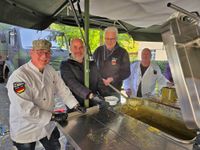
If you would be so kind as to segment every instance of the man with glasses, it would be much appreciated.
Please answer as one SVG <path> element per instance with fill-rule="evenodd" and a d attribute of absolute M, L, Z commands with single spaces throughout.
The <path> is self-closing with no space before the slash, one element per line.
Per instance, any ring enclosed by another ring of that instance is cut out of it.
<path fill-rule="evenodd" d="M 114 95 L 118 97 L 120 97 L 114 90 L 109 87 L 109 84 L 111 84 L 116 88 L 121 91 L 122 81 L 125 79 L 130 75 L 130 64 L 129 57 L 127 52 L 124 48 L 120 47 L 118 43 L 117 42 L 117 38 L 118 32 L 117 28 L 112 26 L 113 27 L 107 27 L 105 30 L 105 45 L 98 47 L 94 53 L 94 58 L 96 63 L 99 70 L 99 72 L 103 81 L 103 84 L 100 89 L 101 89 L 101 94 L 104 96 Z"/>
<path fill-rule="evenodd" d="M 58 95 L 69 108 L 79 107 L 78 102 L 74 97 L 57 72 L 48 64 L 50 60 L 51 56 L 51 43 L 46 40 L 36 40 L 32 42 L 33 46 L 30 52 L 31 60 L 27 63 L 23 65 L 15 71 L 11 75 L 7 83 L 8 94 L 10 101 L 10 132 L 11 138 L 15 146 L 20 150 L 35 150 L 36 141 L 40 141 L 46 150 L 60 150 L 60 145 L 59 140 L 60 135 L 58 130 L 55 126 L 55 121 L 60 123 L 66 121 L 67 117 L 67 113 L 62 113 L 58 115 L 54 114 L 56 102 L 54 99 Z"/>

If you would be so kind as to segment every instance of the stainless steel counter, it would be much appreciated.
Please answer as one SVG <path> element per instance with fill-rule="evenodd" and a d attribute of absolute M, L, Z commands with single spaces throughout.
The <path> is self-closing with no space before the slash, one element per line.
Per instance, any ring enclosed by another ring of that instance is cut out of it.
<path fill-rule="evenodd" d="M 112 110 L 100 110 L 95 112 L 79 116 L 70 117 L 69 124 L 65 127 L 60 127 L 61 130 L 75 148 L 75 149 L 90 150 L 141 150 L 166 150 L 170 149 L 177 150 L 188 150 L 192 149 L 192 144 L 186 144 L 180 143 L 168 138 L 163 132 L 144 123 L 128 116 L 123 114 L 118 113 Z"/>

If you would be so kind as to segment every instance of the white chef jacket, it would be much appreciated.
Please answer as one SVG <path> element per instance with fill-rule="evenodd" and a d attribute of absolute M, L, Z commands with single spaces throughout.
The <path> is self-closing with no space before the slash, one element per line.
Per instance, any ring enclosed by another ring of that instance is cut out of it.
<path fill-rule="evenodd" d="M 156 64 L 151 63 L 150 65 L 142 76 L 140 66 L 140 62 L 136 62 L 130 65 L 131 74 L 125 81 L 124 79 L 123 85 L 125 90 L 130 89 L 131 89 L 131 97 L 133 97 L 137 96 L 137 93 L 140 82 L 141 82 L 141 89 L 142 97 L 147 97 L 152 96 L 156 94 L 155 87 L 156 89 L 156 82 L 158 83 L 158 87 L 159 93 L 163 87 L 167 86 L 167 82 L 169 82 L 162 74 L 160 69 L 158 65 Z"/>
<path fill-rule="evenodd" d="M 12 73 L 7 83 L 8 94 L 10 101 L 10 134 L 12 140 L 18 143 L 28 143 L 40 140 L 46 136 L 49 137 L 55 126 L 54 122 L 50 121 L 55 104 L 54 98 L 56 94 L 62 98 L 64 102 L 69 108 L 72 108 L 79 103 L 74 97 L 57 72 L 49 65 L 47 65 L 42 73 L 33 65 L 31 61 L 25 64 Z"/>

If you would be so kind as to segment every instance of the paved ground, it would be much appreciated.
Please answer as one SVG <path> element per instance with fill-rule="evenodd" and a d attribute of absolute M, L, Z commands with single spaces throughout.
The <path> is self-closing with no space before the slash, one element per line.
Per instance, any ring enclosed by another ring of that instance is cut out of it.
<path fill-rule="evenodd" d="M 8 127 L 9 123 L 8 124 L 9 120 L 7 119 L 9 119 L 8 115 L 9 117 L 9 100 L 7 95 L 7 91 L 5 87 L 5 82 L 4 84 L 0 83 L 0 130 L 2 126 L 6 131 L 10 130 L 9 129 Z M 13 146 L 11 141 L 9 137 L 9 132 L 8 132 L 4 134 L 6 135 L 0 135 L 0 150 L 15 150 L 17 149 Z M 61 144 L 61 150 L 64 150 L 65 148 L 64 149 L 66 141 L 66 140 L 64 136 L 61 136 L 60 140 Z M 38 144 L 37 142 L 36 149 L 34 150 L 44 150 L 44 149 L 39 142 Z"/>
<path fill-rule="evenodd" d="M 0 126 L 4 128 L 4 130 L 7 130 L 8 132 L 8 123 L 9 107 L 9 101 L 7 95 L 7 91 L 5 87 L 5 84 L 2 84 L 1 82 L 0 87 Z M 2 136 L 1 134 L 0 137 L 0 150 L 12 150 L 14 149 L 11 142 L 9 137 L 9 133 L 6 133 L 6 134 Z"/>

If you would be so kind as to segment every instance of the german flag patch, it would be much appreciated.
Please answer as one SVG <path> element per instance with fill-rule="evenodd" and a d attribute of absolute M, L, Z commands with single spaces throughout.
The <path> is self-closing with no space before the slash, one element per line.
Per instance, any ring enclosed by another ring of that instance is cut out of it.
<path fill-rule="evenodd" d="M 20 94 L 24 92 L 25 90 L 25 83 L 23 82 L 14 82 L 13 84 L 13 88 L 15 92 L 15 93 Z"/>

